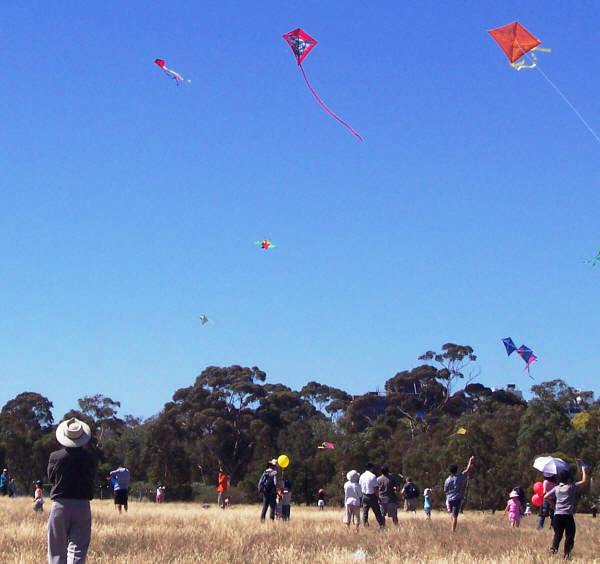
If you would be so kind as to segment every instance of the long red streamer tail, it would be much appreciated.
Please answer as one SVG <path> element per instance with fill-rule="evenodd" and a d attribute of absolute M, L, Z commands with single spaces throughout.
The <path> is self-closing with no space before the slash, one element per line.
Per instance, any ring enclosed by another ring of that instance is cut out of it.
<path fill-rule="evenodd" d="M 301 63 L 299 66 L 305 81 L 310 91 L 316 100 L 319 104 L 326 112 L 340 123 L 346 127 L 349 131 L 361 141 L 363 141 L 363 138 L 347 123 L 340 118 L 331 110 L 327 106 L 323 101 L 318 95 L 311 85 Z"/>

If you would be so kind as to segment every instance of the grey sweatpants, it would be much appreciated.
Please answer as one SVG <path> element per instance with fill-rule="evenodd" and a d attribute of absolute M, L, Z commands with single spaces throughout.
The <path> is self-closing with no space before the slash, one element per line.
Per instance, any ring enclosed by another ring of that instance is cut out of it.
<path fill-rule="evenodd" d="M 92 521 L 89 500 L 58 499 L 53 501 L 48 522 L 48 564 L 81 564 L 85 563 L 91 537 L 91 525 Z"/>

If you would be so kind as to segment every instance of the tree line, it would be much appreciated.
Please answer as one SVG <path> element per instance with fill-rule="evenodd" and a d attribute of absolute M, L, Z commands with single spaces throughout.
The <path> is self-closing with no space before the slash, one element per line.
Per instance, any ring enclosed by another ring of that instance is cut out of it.
<path fill-rule="evenodd" d="M 593 392 L 581 392 L 559 379 L 533 385 L 529 402 L 511 390 L 494 390 L 476 382 L 479 375 L 476 356 L 471 346 L 446 343 L 439 352 L 429 351 L 419 357 L 423 364 L 397 373 L 385 382 L 382 391 L 352 396 L 343 390 L 311 380 L 298 391 L 280 383 L 267 383 L 267 375 L 257 367 L 207 367 L 189 387 L 178 389 L 158 414 L 144 421 L 130 415 L 120 416 L 120 402 L 99 394 L 78 399 L 78 406 L 59 419 L 75 416 L 87 422 L 95 433 L 93 448 L 99 456 L 98 485 L 103 485 L 109 470 L 126 463 L 139 488 L 154 489 L 159 482 L 166 485 L 169 499 L 190 500 L 202 484 L 215 485 L 220 466 L 229 474 L 238 494 L 250 502 L 257 499 L 256 484 L 266 462 L 284 452 L 292 461 L 285 474 L 293 483 L 294 503 L 314 503 L 318 489 L 324 486 L 333 502 L 340 497 L 345 474 L 352 468 L 361 471 L 369 460 L 378 465 L 387 464 L 393 472 L 412 477 L 420 486 L 433 488 L 435 504 L 443 504 L 442 485 L 450 463 L 463 463 L 473 453 L 478 461 L 469 484 L 467 507 L 492 510 L 504 508 L 508 492 L 518 484 L 530 491 L 538 476 L 532 466 L 534 457 L 551 453 L 571 462 L 583 457 L 592 467 L 592 487 L 582 497 L 579 509 L 585 509 L 600 493 L 600 472 L 595 469 L 600 461 L 600 401 L 594 401 Z M 0 415 L 0 467 L 8 467 L 20 491 L 29 491 L 33 481 L 44 477 L 49 453 L 57 448 L 52 401 L 37 392 L 23 392 L 3 405 Z M 335 449 L 317 448 L 326 441 L 335 444 Z"/>

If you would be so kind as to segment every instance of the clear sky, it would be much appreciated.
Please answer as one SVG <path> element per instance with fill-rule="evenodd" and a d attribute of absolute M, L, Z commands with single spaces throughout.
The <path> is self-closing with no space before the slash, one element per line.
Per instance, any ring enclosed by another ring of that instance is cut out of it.
<path fill-rule="evenodd" d="M 206 365 L 259 365 L 272 380 L 297 388 L 312 379 L 358 393 L 379 388 L 398 371 L 418 365 L 417 356 L 448 341 L 472 345 L 480 358 L 481 382 L 489 386 L 531 385 L 518 357 L 506 358 L 500 339 L 507 336 L 534 349 L 540 359 L 531 370 L 537 381 L 562 378 L 574 386 L 598 391 L 596 355 L 600 349 L 600 271 L 583 263 L 600 249 L 599 145 L 537 71 L 515 72 L 486 30 L 518 19 L 553 51 L 538 57 L 543 68 L 595 128 L 600 129 L 599 2 L 590 1 L 422 1 L 286 1 L 58 2 L 6 0 L 0 9 L 3 74 L 0 90 L 0 405 L 21 391 L 38 391 L 53 400 L 57 420 L 85 394 L 103 393 L 123 402 L 123 412 L 146 417 L 157 412 L 177 388 L 190 385 Z M 300 26 L 320 41 L 303 65 L 319 95 L 366 139 L 362 144 L 320 109 L 308 91 L 282 34 Z M 152 63 L 157 56 L 193 82 L 179 88 Z M 252 244 L 266 236 L 279 247 L 266 253 Z M 201 327 L 201 312 L 215 322 Z"/>

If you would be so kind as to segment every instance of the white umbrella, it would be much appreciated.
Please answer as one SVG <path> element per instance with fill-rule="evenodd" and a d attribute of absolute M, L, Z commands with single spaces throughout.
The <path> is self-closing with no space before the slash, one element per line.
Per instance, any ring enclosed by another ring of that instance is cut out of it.
<path fill-rule="evenodd" d="M 544 474 L 552 475 L 556 475 L 563 470 L 568 471 L 570 468 L 568 463 L 559 458 L 548 456 L 536 458 L 534 462 L 533 467 L 538 470 Z"/>

